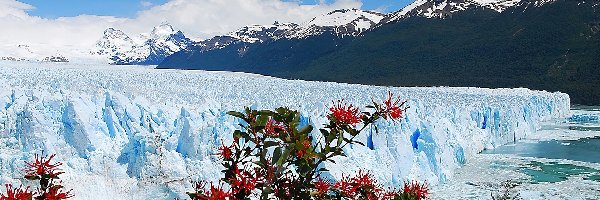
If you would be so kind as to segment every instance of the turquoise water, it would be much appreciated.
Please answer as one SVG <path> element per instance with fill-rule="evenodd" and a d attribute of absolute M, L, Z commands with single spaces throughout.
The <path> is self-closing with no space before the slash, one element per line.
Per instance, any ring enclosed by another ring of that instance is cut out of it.
<path fill-rule="evenodd" d="M 560 140 L 542 141 L 534 143 L 519 143 L 512 145 L 502 146 L 492 150 L 487 150 L 483 153 L 494 154 L 510 154 L 527 157 L 533 157 L 553 159 L 563 159 L 595 163 L 600 163 L 600 137 L 594 138 L 587 138 L 574 141 L 564 141 Z"/>
<path fill-rule="evenodd" d="M 563 181 L 567 180 L 570 176 L 583 176 L 585 180 L 590 180 L 599 181 L 598 178 L 600 175 L 600 171 L 589 167 L 581 166 L 570 164 L 563 164 L 555 162 L 546 163 L 534 161 L 532 162 L 520 167 L 519 171 L 532 177 L 531 183 L 554 183 Z"/>
<path fill-rule="evenodd" d="M 589 163 L 600 163 L 600 137 L 592 137 L 575 140 L 557 140 L 530 142 L 521 142 L 514 144 L 499 147 L 495 149 L 483 151 L 484 154 L 507 154 L 525 157 L 579 161 Z M 530 177 L 530 182 L 534 184 L 541 183 L 557 183 L 567 180 L 571 177 L 577 176 L 582 178 L 583 180 L 600 181 L 600 170 L 584 166 L 554 162 L 548 162 L 532 161 L 525 164 L 513 165 L 497 162 L 492 164 L 491 168 L 501 168 L 515 170 L 527 175 Z M 580 133 L 600 132 L 600 107 L 595 106 L 593 107 L 577 107 L 572 109 L 574 114 L 563 121 L 560 121 L 555 124 L 550 124 L 542 127 L 542 131 L 570 130 L 574 134 Z"/>

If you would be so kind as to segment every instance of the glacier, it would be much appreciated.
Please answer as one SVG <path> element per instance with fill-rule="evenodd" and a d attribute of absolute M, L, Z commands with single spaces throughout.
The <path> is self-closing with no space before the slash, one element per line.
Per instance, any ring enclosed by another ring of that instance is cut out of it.
<path fill-rule="evenodd" d="M 357 138 L 368 146 L 350 145 L 344 149 L 348 157 L 338 158 L 336 164 L 328 164 L 329 176 L 337 178 L 361 169 L 369 171 L 386 186 L 396 186 L 409 179 L 426 181 L 431 184 L 445 183 L 453 178 L 453 172 L 468 162 L 471 157 L 481 151 L 526 138 L 538 130 L 541 122 L 567 116 L 571 106 L 568 94 L 523 89 L 503 89 L 428 87 L 386 87 L 281 79 L 244 73 L 168 70 L 158 70 L 145 66 L 121 66 L 48 63 L 0 62 L 0 150 L 0 179 L 2 183 L 31 184 L 23 178 L 24 161 L 31 160 L 35 153 L 57 154 L 56 160 L 62 162 L 65 173 L 61 178 L 67 188 L 72 188 L 76 199 L 170 199 L 177 197 L 188 197 L 184 193 L 192 190 L 191 180 L 217 180 L 221 169 L 215 153 L 218 145 L 232 141 L 231 134 L 240 121 L 224 113 L 231 110 L 240 111 L 246 106 L 259 109 L 272 109 L 283 106 L 298 110 L 303 114 L 302 122 L 320 128 L 325 123 L 329 105 L 335 100 L 344 99 L 352 104 L 364 107 L 373 99 L 382 100 L 390 91 L 408 101 L 410 107 L 401 122 L 378 121 L 379 133 L 369 128 Z"/>

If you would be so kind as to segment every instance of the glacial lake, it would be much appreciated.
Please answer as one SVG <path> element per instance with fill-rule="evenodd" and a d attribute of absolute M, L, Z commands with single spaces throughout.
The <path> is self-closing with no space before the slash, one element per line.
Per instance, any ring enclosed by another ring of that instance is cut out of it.
<path fill-rule="evenodd" d="M 600 137 L 596 137 L 592 138 L 585 138 L 577 140 L 556 140 L 532 142 L 520 142 L 516 144 L 503 146 L 490 150 L 483 151 L 487 154 L 510 154 L 527 157 L 532 157 L 554 159 L 565 159 L 570 160 L 596 163 L 600 163 Z"/>
<path fill-rule="evenodd" d="M 507 189 L 501 185 L 506 182 L 515 186 L 509 190 L 514 195 L 518 194 L 521 199 L 598 199 L 600 195 L 600 106 L 574 106 L 565 118 L 542 123 L 539 131 L 526 139 L 513 144 L 509 144 L 484 151 L 468 160 L 467 164 L 457 171 L 453 180 L 434 189 L 437 193 L 433 199 L 491 199 L 493 195 L 502 194 Z M 452 191 L 461 191 L 459 195 L 453 195 Z"/>

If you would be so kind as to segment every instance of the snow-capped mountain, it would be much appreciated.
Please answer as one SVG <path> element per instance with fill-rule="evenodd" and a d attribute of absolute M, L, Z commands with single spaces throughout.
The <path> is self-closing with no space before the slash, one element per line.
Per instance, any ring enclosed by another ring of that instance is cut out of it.
<path fill-rule="evenodd" d="M 466 10 L 470 8 L 480 7 L 494 10 L 498 12 L 502 12 L 508 8 L 525 4 L 532 4 L 535 6 L 541 6 L 553 1 L 555 0 L 417 0 L 401 10 L 391 14 L 388 17 L 389 20 L 384 20 L 384 22 L 393 21 L 412 16 L 418 16 L 430 18 L 444 18 L 454 13 Z"/>
<path fill-rule="evenodd" d="M 68 47 L 58 47 L 49 45 L 41 44 L 36 44 L 32 45 L 28 44 L 5 44 L 0 47 L 0 61 L 14 61 L 37 62 L 69 62 L 72 60 L 80 61 L 83 53 L 78 50 L 80 49 L 75 49 Z M 92 61 L 88 59 L 87 61 Z"/>
<path fill-rule="evenodd" d="M 379 13 L 372 11 L 367 11 L 356 9 L 342 9 L 340 10 L 336 10 L 331 12 L 314 18 L 310 21 L 302 26 L 290 36 L 294 38 L 304 38 L 325 33 L 326 32 L 331 32 L 340 37 L 349 36 L 358 36 L 363 32 L 372 28 L 385 18 L 386 14 Z"/>
<path fill-rule="evenodd" d="M 199 42 L 198 44 L 202 49 L 202 51 L 208 51 L 223 48 L 235 43 L 250 43 L 248 44 L 268 42 L 276 40 L 285 36 L 289 31 L 298 29 L 299 25 L 294 23 L 280 23 L 276 21 L 276 22 L 271 25 L 251 25 L 243 27 L 235 31 L 226 34 L 221 36 L 217 36 L 207 40 Z"/>
<path fill-rule="evenodd" d="M 238 39 L 242 41 L 250 43 L 261 42 L 282 38 L 284 35 L 290 31 L 297 30 L 299 27 L 299 25 L 294 23 L 281 23 L 276 21 L 273 25 L 254 25 L 246 26 L 236 31 L 227 34 L 227 36 Z"/>
<path fill-rule="evenodd" d="M 98 50 L 94 53 L 101 55 L 111 55 L 111 60 L 120 59 L 125 59 L 128 55 L 125 53 L 132 51 L 137 45 L 130 37 L 121 31 L 113 28 L 109 28 L 104 31 L 103 37 L 95 44 Z"/>
<path fill-rule="evenodd" d="M 350 36 L 354 37 L 359 35 L 365 31 L 370 29 L 382 21 L 387 15 L 371 11 L 365 11 L 357 9 L 340 9 L 316 17 L 311 20 L 300 25 L 293 23 L 284 23 L 276 22 L 271 25 L 251 25 L 243 27 L 237 30 L 221 36 L 217 36 L 199 43 L 203 51 L 208 51 L 216 49 L 221 49 L 235 43 L 245 43 L 250 44 L 271 42 L 281 39 L 305 39 L 312 36 L 317 36 L 326 33 L 331 33 L 339 38 Z"/>
<path fill-rule="evenodd" d="M 112 63 L 117 64 L 159 64 L 163 59 L 172 54 L 193 45 L 193 41 L 185 36 L 181 31 L 175 31 L 171 25 L 167 23 L 164 23 L 154 28 L 150 34 L 142 34 L 137 37 L 138 42 L 121 31 L 113 28 L 109 28 L 104 32 L 104 36 L 97 42 L 95 54 L 108 56 Z"/>

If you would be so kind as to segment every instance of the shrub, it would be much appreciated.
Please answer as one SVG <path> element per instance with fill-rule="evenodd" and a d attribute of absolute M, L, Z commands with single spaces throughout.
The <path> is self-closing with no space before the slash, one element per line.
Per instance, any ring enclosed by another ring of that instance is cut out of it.
<path fill-rule="evenodd" d="M 354 176 L 345 176 L 339 181 L 326 180 L 320 177 L 321 173 L 328 170 L 321 165 L 325 162 L 335 163 L 333 158 L 345 155 L 343 149 L 348 144 L 364 144 L 354 138 L 362 131 L 371 125 L 377 133 L 377 128 L 374 123 L 380 119 L 397 121 L 402 119 L 405 111 L 408 107 L 405 101 L 401 101 L 390 92 L 388 97 L 381 104 L 374 101 L 372 105 L 366 107 L 372 112 L 361 112 L 358 107 L 343 101 L 334 102 L 327 116 L 328 122 L 323 129 L 319 130 L 321 134 L 316 138 L 312 135 L 313 127 L 309 125 L 300 128 L 300 112 L 281 107 L 275 110 L 254 110 L 246 107 L 244 112 L 229 112 L 227 113 L 244 121 L 240 125 L 241 129 L 233 132 L 233 144 L 223 144 L 217 149 L 223 168 L 224 177 L 220 179 L 218 183 L 209 183 L 202 181 L 195 183 L 195 192 L 187 193 L 191 199 L 248 199 L 252 198 L 269 199 L 409 199 L 417 200 L 426 198 L 428 194 L 427 186 L 416 182 L 406 183 L 402 189 L 386 189 L 373 178 L 368 172 L 360 171 Z"/>
<path fill-rule="evenodd" d="M 24 178 L 33 181 L 39 181 L 39 187 L 36 192 L 29 191 L 29 186 L 24 189 L 22 185 L 17 188 L 14 187 L 10 184 L 6 184 L 7 194 L 0 194 L 0 200 L 30 200 L 34 199 L 39 200 L 61 200 L 73 197 L 70 190 L 65 192 L 62 182 L 58 181 L 60 175 L 64 173 L 59 167 L 63 164 L 59 162 L 51 162 L 55 155 L 48 157 L 44 156 L 43 153 L 41 155 L 35 154 L 35 162 L 25 162 L 28 168 L 24 169 L 26 174 Z"/>

